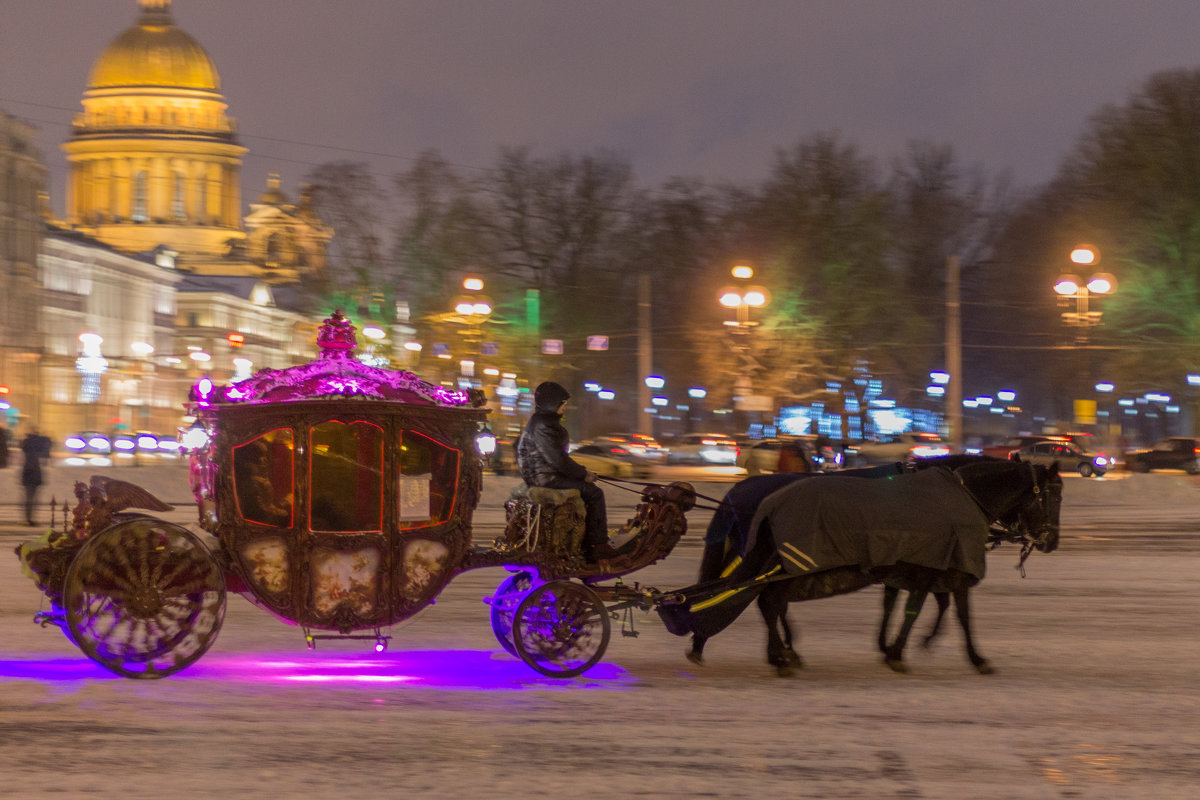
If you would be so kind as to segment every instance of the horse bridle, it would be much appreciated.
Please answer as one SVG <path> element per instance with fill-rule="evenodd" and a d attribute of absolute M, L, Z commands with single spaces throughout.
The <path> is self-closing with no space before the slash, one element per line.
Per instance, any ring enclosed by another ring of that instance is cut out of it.
<path fill-rule="evenodd" d="M 986 508 L 963 482 L 962 477 L 956 470 L 954 472 L 963 488 L 989 519 L 988 550 L 994 549 L 1005 543 L 1021 544 L 1020 558 L 1016 567 L 1025 578 L 1024 562 L 1034 550 L 1046 550 L 1048 538 L 1054 531 L 1049 508 L 1050 492 L 1046 491 L 1039 485 L 1036 466 L 1025 461 L 1035 502 L 1039 509 L 1041 520 L 1037 531 L 1029 531 L 1024 514 L 1017 512 L 1012 522 L 1005 522 L 999 518 L 993 518 L 993 512 Z"/>

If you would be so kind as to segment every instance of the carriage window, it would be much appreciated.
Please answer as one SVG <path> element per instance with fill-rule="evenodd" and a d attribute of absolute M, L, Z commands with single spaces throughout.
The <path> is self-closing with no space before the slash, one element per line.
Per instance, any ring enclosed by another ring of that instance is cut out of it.
<path fill-rule="evenodd" d="M 411 529 L 439 524 L 449 519 L 453 511 L 461 453 L 423 434 L 412 431 L 402 431 L 400 443 L 399 512 L 400 529 Z"/>
<path fill-rule="evenodd" d="M 247 521 L 275 527 L 287 528 L 293 525 L 294 437 L 291 429 L 280 427 L 233 448 L 233 474 L 237 505 L 241 517 Z"/>
<path fill-rule="evenodd" d="M 314 426 L 310 433 L 310 500 L 309 507 L 310 529 L 316 532 L 382 531 L 382 482 L 383 430 L 378 426 L 361 420 L 347 424 L 336 421 L 329 421 Z"/>

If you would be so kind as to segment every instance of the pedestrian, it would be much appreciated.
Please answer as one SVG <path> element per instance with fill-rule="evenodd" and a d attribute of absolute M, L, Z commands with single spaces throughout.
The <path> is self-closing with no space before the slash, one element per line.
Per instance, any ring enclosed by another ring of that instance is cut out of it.
<path fill-rule="evenodd" d="M 43 462 L 49 459 L 51 443 L 50 439 L 40 434 L 37 427 L 33 426 L 22 441 L 20 447 L 24 456 L 21 478 L 25 496 L 25 510 L 27 525 L 32 526 L 37 524 L 34 518 L 34 511 L 38 489 L 44 483 Z"/>
<path fill-rule="evenodd" d="M 9 433 L 6 426 L 0 425 L 0 469 L 4 469 L 8 466 L 9 454 Z"/>
<path fill-rule="evenodd" d="M 597 475 L 568 456 L 569 435 L 561 421 L 569 395 L 565 388 L 555 382 L 544 382 L 536 387 L 534 394 L 535 409 L 517 443 L 517 460 L 520 474 L 528 486 L 578 490 L 586 508 L 584 543 L 584 556 L 591 562 L 618 557 L 622 552 L 610 545 L 608 538 L 606 505 L 604 493 L 596 484 Z"/>

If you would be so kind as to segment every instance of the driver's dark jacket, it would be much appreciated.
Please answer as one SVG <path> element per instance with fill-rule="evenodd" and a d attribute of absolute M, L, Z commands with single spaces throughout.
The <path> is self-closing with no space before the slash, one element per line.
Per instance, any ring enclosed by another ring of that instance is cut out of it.
<path fill-rule="evenodd" d="M 562 423 L 556 408 L 552 410 L 539 409 L 530 418 L 517 444 L 517 461 L 522 478 L 529 486 L 551 486 L 558 478 L 583 482 L 589 471 L 567 455 L 569 435 Z"/>

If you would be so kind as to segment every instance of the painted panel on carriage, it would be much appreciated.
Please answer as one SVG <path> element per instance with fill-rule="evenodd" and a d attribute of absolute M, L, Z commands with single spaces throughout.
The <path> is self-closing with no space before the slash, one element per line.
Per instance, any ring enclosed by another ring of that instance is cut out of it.
<path fill-rule="evenodd" d="M 442 542 L 426 539 L 415 539 L 405 544 L 398 584 L 400 595 L 406 600 L 413 603 L 423 603 L 438 586 L 441 578 L 447 569 L 450 550 Z"/>
<path fill-rule="evenodd" d="M 370 616 L 378 606 L 380 579 L 379 569 L 381 561 L 379 549 L 369 547 L 353 551 L 315 550 L 312 556 L 311 608 L 320 616 L 329 616 L 341 606 L 361 617 Z"/>
<path fill-rule="evenodd" d="M 233 448 L 233 468 L 235 495 L 239 514 L 246 521 L 279 528 L 292 528 L 294 520 L 294 434 L 290 428 L 279 428 L 263 434 Z"/>
<path fill-rule="evenodd" d="M 310 475 L 309 526 L 313 532 L 382 532 L 383 430 L 379 425 L 361 420 L 350 423 L 331 420 L 313 426 L 310 432 Z"/>
<path fill-rule="evenodd" d="M 451 519 L 457 494 L 461 455 L 460 451 L 417 431 L 405 430 L 400 433 L 398 516 L 400 529 L 405 530 L 438 525 Z"/>
<path fill-rule="evenodd" d="M 288 585 L 289 567 L 286 542 L 280 536 L 253 540 L 242 549 L 243 559 L 248 568 L 249 579 L 259 593 L 270 595 L 276 595 L 286 591 Z"/>

